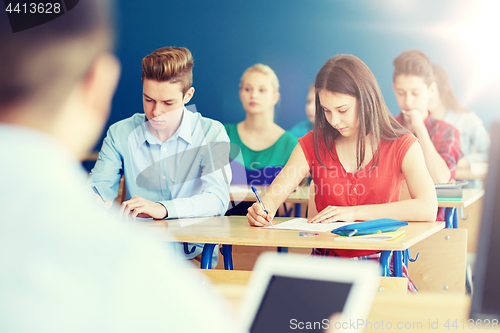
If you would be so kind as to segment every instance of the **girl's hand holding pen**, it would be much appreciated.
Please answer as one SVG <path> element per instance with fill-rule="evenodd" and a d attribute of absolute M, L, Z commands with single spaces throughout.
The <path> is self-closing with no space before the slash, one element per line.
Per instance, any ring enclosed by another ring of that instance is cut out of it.
<path fill-rule="evenodd" d="M 267 200 L 263 196 L 262 200 L 268 212 L 267 215 L 259 202 L 255 202 L 252 206 L 248 208 L 247 218 L 250 225 L 260 227 L 267 226 L 271 225 L 270 221 L 272 221 L 275 215 L 277 209 L 271 200 Z"/>

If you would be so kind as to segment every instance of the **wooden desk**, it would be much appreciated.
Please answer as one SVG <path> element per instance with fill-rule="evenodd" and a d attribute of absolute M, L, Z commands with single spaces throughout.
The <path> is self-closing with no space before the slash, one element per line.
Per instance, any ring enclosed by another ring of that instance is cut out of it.
<path fill-rule="evenodd" d="M 459 179 L 472 180 L 477 179 L 484 180 L 486 177 L 487 173 L 486 171 L 488 166 L 487 163 L 483 162 L 475 162 L 477 163 L 477 167 L 473 165 L 472 168 L 477 169 L 479 169 L 477 173 L 473 173 L 470 166 L 464 167 L 458 167 L 455 172 L 455 179 Z"/>
<path fill-rule="evenodd" d="M 229 217 L 214 217 L 192 225 L 181 227 L 179 220 L 156 221 L 151 223 L 166 225 L 169 232 L 180 242 L 191 242 L 238 245 L 269 246 L 296 247 L 309 248 L 313 247 L 324 248 L 368 250 L 391 250 L 402 251 L 444 228 L 444 224 L 440 222 L 410 222 L 409 225 L 401 228 L 406 234 L 392 241 L 374 242 L 358 240 L 353 242 L 343 241 L 335 241 L 336 235 L 329 232 L 319 233 L 319 236 L 311 237 L 299 237 L 299 231 L 290 230 L 268 229 L 250 226 L 244 216 L 231 216 Z M 275 218 L 275 225 L 290 219 L 291 218 Z"/>
<path fill-rule="evenodd" d="M 446 229 L 435 234 L 411 248 L 411 252 L 414 256 L 418 253 L 427 258 L 432 256 L 433 260 L 419 260 L 414 263 L 409 263 L 410 277 L 419 290 L 445 293 L 451 291 L 465 293 L 465 286 L 467 258 L 467 252 L 475 252 L 477 245 L 481 215 L 482 201 L 484 194 L 484 189 L 464 189 L 462 201 L 439 201 L 437 206 L 445 208 L 445 217 Z M 467 217 L 464 216 L 464 209 L 467 209 Z M 461 225 L 459 230 L 459 220 Z"/>
<path fill-rule="evenodd" d="M 206 277 L 214 284 L 218 285 L 222 284 L 241 285 L 247 285 L 252 273 L 252 271 L 210 269 L 211 270 L 201 270 L 205 277 Z M 386 277 L 381 277 L 378 292 L 381 293 L 394 293 L 402 295 L 407 295 L 407 284 L 408 282 L 406 278 Z"/>
<path fill-rule="evenodd" d="M 365 332 L 381 332 L 385 331 L 404 332 L 481 332 L 478 328 L 468 328 L 471 324 L 468 319 L 471 300 L 469 296 L 463 294 L 453 293 L 444 294 L 432 293 L 413 295 L 408 295 L 405 288 L 400 287 L 389 289 L 393 287 L 381 289 L 377 292 L 370 312 L 367 319 L 372 325 L 365 325 Z M 202 271 L 212 283 L 216 285 L 217 290 L 227 299 L 234 309 L 238 310 L 241 301 L 246 291 L 246 286 L 252 272 L 243 271 L 204 270 Z M 380 286 L 386 286 L 394 281 L 388 278 L 381 278 Z M 401 329 L 397 330 L 397 323 L 402 323 Z M 386 325 L 391 322 L 392 330 Z M 384 329 L 380 326 L 384 322 Z"/>
<path fill-rule="evenodd" d="M 411 333 L 434 332 L 466 332 L 473 333 L 485 331 L 484 324 L 479 328 L 479 322 L 474 322 L 478 325 L 469 327 L 469 312 L 471 301 L 469 296 L 457 294 L 437 294 L 403 295 L 395 293 L 377 293 L 368 316 L 364 325 L 363 333 L 373 333 L 389 331 Z M 246 286 L 242 284 L 217 284 L 216 288 L 229 302 L 237 311 L 246 290 Z M 488 330 L 499 331 L 498 324 L 494 329 L 490 323 Z"/>
<path fill-rule="evenodd" d="M 90 153 L 83 158 L 82 161 L 96 161 L 98 157 L 99 152 L 92 152 Z"/>
<path fill-rule="evenodd" d="M 443 198 L 443 200 L 438 200 L 438 207 L 454 207 L 463 208 L 467 207 L 483 197 L 485 192 L 484 189 L 469 189 L 465 188 L 467 189 L 463 189 L 463 197 L 461 201 L 448 201 Z"/>
<path fill-rule="evenodd" d="M 463 197 L 461 201 L 456 201 L 438 200 L 438 207 L 445 207 L 445 222 L 447 228 L 458 228 L 458 214 L 457 207 L 460 211 L 460 216 L 463 221 L 467 219 L 463 214 L 463 209 L 476 203 L 480 201 L 484 195 L 484 189 L 463 189 Z"/>
<path fill-rule="evenodd" d="M 444 228 L 444 222 L 414 222 L 402 228 L 406 231 L 404 235 L 392 241 L 374 242 L 358 240 L 350 242 L 346 241 L 335 241 L 336 235 L 326 232 L 314 237 L 299 237 L 299 231 L 257 228 L 249 225 L 245 216 L 231 216 L 229 217 L 215 217 L 206 219 L 194 224 L 189 224 L 189 220 L 164 220 L 145 223 L 161 238 L 161 233 L 166 232 L 163 240 L 172 241 L 166 231 L 175 236 L 178 241 L 185 242 L 205 243 L 202 258 L 201 268 L 210 268 L 210 260 L 215 244 L 223 244 L 225 269 L 232 269 L 232 261 L 231 257 L 232 245 L 275 246 L 285 247 L 308 248 L 316 247 L 323 248 L 369 250 L 382 251 L 381 264 L 384 272 L 388 272 L 390 253 L 394 251 L 396 276 L 402 276 L 400 262 L 405 255 L 407 249 Z M 274 223 L 280 223 L 290 218 L 276 218 Z"/>

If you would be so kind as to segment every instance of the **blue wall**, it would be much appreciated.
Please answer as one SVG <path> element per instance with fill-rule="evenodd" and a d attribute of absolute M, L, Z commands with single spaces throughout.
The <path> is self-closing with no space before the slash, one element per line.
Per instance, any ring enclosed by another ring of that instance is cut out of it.
<path fill-rule="evenodd" d="M 305 117 L 304 108 L 308 85 L 313 83 L 315 75 L 325 61 L 336 54 L 349 53 L 360 57 L 372 70 L 378 80 L 387 103 L 393 115 L 399 112 L 392 90 L 392 60 L 404 50 L 418 48 L 425 52 L 431 59 L 449 71 L 458 98 L 463 102 L 470 73 L 467 66 L 474 61 L 465 50 L 469 45 L 439 36 L 431 28 L 462 16 L 477 2 L 465 0 L 433 1 L 386 0 L 382 1 L 361 0 L 357 1 L 316 0 L 310 1 L 288 0 L 219 1 L 215 2 L 197 0 L 179 1 L 150 0 L 146 1 L 121 1 L 118 5 L 118 38 L 116 52 L 122 63 L 122 75 L 114 101 L 112 112 L 108 125 L 142 110 L 141 60 L 145 55 L 162 46 L 184 46 L 191 50 L 195 59 L 194 76 L 195 95 L 191 101 L 203 115 L 224 122 L 237 122 L 243 120 L 245 115 L 238 96 L 239 79 L 244 69 L 258 62 L 266 64 L 275 70 L 280 80 L 281 99 L 276 109 L 275 121 L 286 130 Z M 483 94 L 464 105 L 477 112 L 488 128 L 495 115 L 493 105 L 500 105 L 500 96 L 489 87 Z"/>

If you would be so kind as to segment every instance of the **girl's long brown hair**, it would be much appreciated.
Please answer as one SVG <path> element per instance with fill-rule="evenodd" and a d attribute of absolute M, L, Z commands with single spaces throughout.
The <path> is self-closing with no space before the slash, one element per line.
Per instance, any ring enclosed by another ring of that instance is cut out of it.
<path fill-rule="evenodd" d="M 378 165 L 379 156 L 378 148 L 381 140 L 393 140 L 404 134 L 409 133 L 403 126 L 399 124 L 389 111 L 376 80 L 373 74 L 365 63 L 353 55 L 337 55 L 327 61 L 318 73 L 315 80 L 316 102 L 316 112 L 314 130 L 314 136 L 315 154 L 321 165 L 325 166 L 320 153 L 319 145 L 321 139 L 331 158 L 335 158 L 332 154 L 334 140 L 341 134 L 328 123 L 319 99 L 318 92 L 324 89 L 332 93 L 342 94 L 356 97 L 358 104 L 358 117 L 359 127 L 356 152 L 357 166 L 358 171 L 364 162 L 365 151 L 365 137 L 371 133 L 370 142 L 373 158 L 373 166 Z"/>

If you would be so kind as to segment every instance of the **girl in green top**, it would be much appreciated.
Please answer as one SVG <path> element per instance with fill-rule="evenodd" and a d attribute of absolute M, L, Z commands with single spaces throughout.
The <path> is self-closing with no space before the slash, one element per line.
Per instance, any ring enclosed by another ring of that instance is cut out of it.
<path fill-rule="evenodd" d="M 274 108 L 279 99 L 279 82 L 277 76 L 271 68 L 262 64 L 256 64 L 246 70 L 241 79 L 239 95 L 247 118 L 238 124 L 226 124 L 225 127 L 231 142 L 239 146 L 240 151 L 231 150 L 233 177 L 232 184 L 263 185 L 269 185 L 286 163 L 291 153 L 298 142 L 292 134 L 274 123 Z M 239 210 L 246 215 L 246 207 Z"/>

